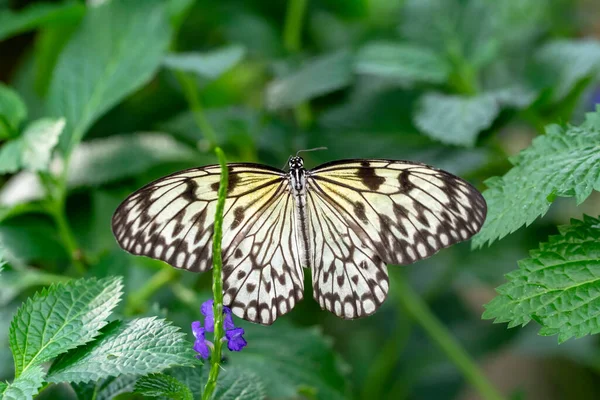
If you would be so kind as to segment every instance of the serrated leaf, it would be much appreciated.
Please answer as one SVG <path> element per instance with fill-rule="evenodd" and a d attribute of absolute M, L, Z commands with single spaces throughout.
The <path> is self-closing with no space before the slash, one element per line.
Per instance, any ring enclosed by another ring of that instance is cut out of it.
<path fill-rule="evenodd" d="M 152 0 L 142 2 L 112 1 L 89 9 L 79 27 L 61 54 L 56 66 L 48 94 L 47 105 L 49 115 L 67 118 L 67 125 L 60 141 L 59 148 L 67 155 L 73 148 L 81 139 L 92 123 L 101 115 L 128 95 L 148 81 L 152 77 L 162 61 L 170 40 L 171 31 L 164 2 Z"/>
<path fill-rule="evenodd" d="M 137 319 L 126 323 L 116 321 L 105 328 L 101 336 L 87 346 L 76 349 L 63 356 L 54 363 L 48 373 L 47 380 L 51 382 L 84 382 L 101 379 L 122 374 L 141 375 L 158 372 L 174 366 L 189 365 L 194 364 L 194 353 L 192 349 L 192 345 L 185 340 L 185 334 L 165 321 L 153 317 Z"/>
<path fill-rule="evenodd" d="M 118 377 L 111 377 L 92 382 L 76 384 L 72 384 L 73 389 L 80 400 L 86 400 L 90 399 L 101 400 L 112 400 L 121 394 L 133 392 L 137 377 L 129 375 L 121 375 Z"/>
<path fill-rule="evenodd" d="M 199 76 L 208 80 L 214 80 L 240 62 L 246 54 L 245 47 L 238 45 L 233 45 L 219 49 L 203 53 L 198 52 L 178 53 L 172 53 L 167 55 L 163 62 L 164 66 L 172 69 L 195 73 Z"/>
<path fill-rule="evenodd" d="M 76 3 L 60 4 L 44 2 L 42 3 L 35 3 L 22 10 L 16 11 L 5 9 L 0 11 L 0 41 L 17 34 L 31 30 L 43 25 L 64 23 L 66 20 L 79 18 L 78 17 L 85 12 L 85 8 L 82 4 Z"/>
<path fill-rule="evenodd" d="M 175 140 L 169 135 L 158 133 L 137 133 L 135 134 L 115 135 L 105 138 L 96 139 L 84 142 L 74 150 L 69 167 L 69 186 L 75 186 L 99 185 L 134 176 L 162 163 L 185 161 L 197 161 L 200 153 Z"/>
<path fill-rule="evenodd" d="M 33 396 L 37 394 L 39 389 L 42 385 L 44 380 L 44 372 L 41 366 L 35 366 L 28 369 L 11 383 L 7 385 L 0 384 L 0 399 L 7 400 L 29 400 L 33 399 Z"/>
<path fill-rule="evenodd" d="M 441 83 L 445 82 L 450 72 L 450 67 L 445 59 L 430 49 L 410 44 L 391 42 L 373 42 L 367 44 L 359 50 L 355 58 L 354 71 L 360 73 L 394 79 L 406 83 L 422 82 L 433 83 Z"/>
<path fill-rule="evenodd" d="M 570 225 L 559 227 L 560 235 L 551 236 L 548 242 L 540 244 L 539 250 L 530 251 L 530 258 L 519 261 L 519 269 L 506 275 L 508 282 L 497 289 L 499 295 L 488 304 L 482 318 L 494 319 L 498 322 L 509 322 L 509 327 L 524 326 L 533 319 L 543 326 L 538 334 L 545 336 L 557 334 L 560 343 L 572 337 L 579 337 L 600 332 L 600 318 L 597 311 L 600 307 L 600 223 L 600 219 L 584 216 L 584 221 L 572 220 Z"/>
<path fill-rule="evenodd" d="M 581 127 L 551 125 L 546 128 L 546 135 L 537 137 L 529 147 L 510 160 L 514 167 L 502 177 L 492 177 L 485 182 L 488 188 L 483 194 L 488 206 L 488 214 L 482 230 L 473 238 L 473 246 L 477 247 L 501 238 L 515 231 L 524 225 L 529 225 L 537 218 L 544 215 L 556 197 L 575 197 L 578 204 L 582 202 L 595 190 L 600 189 L 600 125 L 599 111 L 589 114 L 585 123 Z"/>
<path fill-rule="evenodd" d="M 55 284 L 37 293 L 22 305 L 11 322 L 9 334 L 10 346 L 15 361 L 15 373 L 17 377 L 25 370 L 50 360 L 67 351 L 90 341 L 99 334 L 99 329 L 106 325 L 106 319 L 119 301 L 122 293 L 121 278 L 114 277 L 100 280 L 92 279 L 84 279 L 74 280 L 66 284 Z"/>
<path fill-rule="evenodd" d="M 270 82 L 267 88 L 266 95 L 267 107 L 271 109 L 279 109 L 292 107 L 300 103 L 345 87 L 351 83 L 352 79 L 352 58 L 349 52 L 345 51 L 341 51 L 332 54 L 328 54 L 312 60 L 303 65 L 297 70 L 289 75 Z"/>
<path fill-rule="evenodd" d="M 14 90 L 0 82 L 0 139 L 5 139 L 16 135 L 20 124 L 25 118 L 27 114 L 27 110 L 25 104 L 18 94 Z"/>
<path fill-rule="evenodd" d="M 135 385 L 135 392 L 148 397 L 165 397 L 176 400 L 192 400 L 193 398 L 192 394 L 189 388 L 177 379 L 171 376 L 158 373 L 160 374 L 153 374 L 139 378 Z"/>
<path fill-rule="evenodd" d="M 249 344 L 243 351 L 236 353 L 229 353 L 230 366 L 242 371 L 257 375 L 264 384 L 268 398 L 295 398 L 300 388 L 310 388 L 316 393 L 314 397 L 318 399 L 348 399 L 347 384 L 342 365 L 333 350 L 330 342 L 315 328 L 299 328 L 277 322 L 274 326 L 264 327 L 247 324 L 243 325 L 246 332 L 244 336 Z"/>
<path fill-rule="evenodd" d="M 213 400 L 258 400 L 267 398 L 265 386 L 262 381 L 261 377 L 256 374 L 249 371 L 234 367 L 227 369 L 219 379 L 217 386 L 213 395 Z"/>
<path fill-rule="evenodd" d="M 414 118 L 414 122 L 418 129 L 433 138 L 448 144 L 471 146 L 475 144 L 479 132 L 490 127 L 500 110 L 498 101 L 491 95 L 487 94 L 470 97 L 437 93 L 427 93 L 420 98 Z"/>
<path fill-rule="evenodd" d="M 587 77 L 597 77 L 600 73 L 600 41 L 589 39 L 583 40 L 560 40 L 551 42 L 546 44 L 539 49 L 535 55 L 535 60 L 543 68 L 548 80 L 547 84 L 552 86 L 553 94 L 553 100 L 558 101 L 567 95 L 576 84 L 579 81 Z"/>

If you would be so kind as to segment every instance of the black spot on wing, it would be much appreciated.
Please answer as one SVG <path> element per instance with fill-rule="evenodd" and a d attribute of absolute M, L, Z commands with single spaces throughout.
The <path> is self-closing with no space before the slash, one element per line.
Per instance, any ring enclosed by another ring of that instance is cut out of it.
<path fill-rule="evenodd" d="M 363 166 L 358 169 L 357 175 L 365 186 L 374 191 L 378 190 L 381 185 L 385 182 L 385 178 L 376 175 L 374 168 L 367 166 Z M 361 165 L 364 163 L 368 164 L 368 162 L 362 162 Z"/>
<path fill-rule="evenodd" d="M 228 165 L 228 183 L 227 194 L 230 194 L 237 185 L 239 184 L 240 180 L 239 174 L 234 171 L 232 166 Z M 218 192 L 219 186 L 220 186 L 220 182 L 218 181 L 211 184 L 211 188 L 214 192 Z"/>

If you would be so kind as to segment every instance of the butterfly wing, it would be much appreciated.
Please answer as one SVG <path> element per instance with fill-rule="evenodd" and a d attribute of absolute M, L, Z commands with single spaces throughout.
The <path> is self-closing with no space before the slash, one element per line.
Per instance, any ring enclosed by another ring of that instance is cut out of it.
<path fill-rule="evenodd" d="M 387 273 L 383 264 L 409 264 L 432 255 L 441 249 L 469 238 L 479 231 L 485 219 L 486 204 L 481 194 L 467 182 L 449 173 L 423 164 L 404 161 L 380 160 L 343 160 L 321 165 L 310 172 L 308 181 L 311 203 L 316 204 L 310 218 L 319 226 L 328 225 L 322 216 L 325 205 L 339 219 L 338 228 L 351 240 L 344 242 L 348 253 L 359 252 L 366 256 L 340 257 L 315 259 L 313 275 L 318 277 L 315 297 L 320 303 L 329 296 L 340 301 L 339 307 L 334 304 L 326 308 L 345 318 L 368 315 L 381 304 L 379 292 L 387 293 Z M 351 281 L 359 280 L 354 286 L 341 278 L 338 286 L 325 286 L 326 271 L 339 271 L 343 269 L 357 274 L 349 276 Z M 352 310 L 349 299 L 364 296 L 366 302 Z"/>
<path fill-rule="evenodd" d="M 260 165 L 242 163 L 229 165 L 229 181 L 223 221 L 224 301 L 237 315 L 252 321 L 269 324 L 279 315 L 289 311 L 301 297 L 303 285 L 301 270 L 296 255 L 295 229 L 291 216 L 288 183 L 283 171 Z M 179 172 L 152 182 L 131 195 L 117 208 L 112 220 L 113 232 L 120 246 L 132 254 L 143 255 L 164 261 L 175 267 L 197 272 L 212 268 L 212 238 L 220 171 L 218 164 Z"/>

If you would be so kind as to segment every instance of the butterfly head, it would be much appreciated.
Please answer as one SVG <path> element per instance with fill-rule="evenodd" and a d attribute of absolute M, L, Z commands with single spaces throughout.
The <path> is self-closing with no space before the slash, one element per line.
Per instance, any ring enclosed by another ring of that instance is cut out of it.
<path fill-rule="evenodd" d="M 289 161 L 289 166 L 290 170 L 295 170 L 303 168 L 303 161 L 302 157 L 296 156 L 295 157 L 291 157 Z"/>

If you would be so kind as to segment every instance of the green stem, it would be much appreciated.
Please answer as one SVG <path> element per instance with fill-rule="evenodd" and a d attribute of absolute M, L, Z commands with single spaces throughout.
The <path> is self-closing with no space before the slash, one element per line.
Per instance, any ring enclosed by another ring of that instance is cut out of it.
<path fill-rule="evenodd" d="M 387 387 L 386 383 L 390 373 L 401 358 L 403 349 L 406 345 L 410 336 L 412 329 L 412 323 L 409 321 L 403 321 L 401 315 L 398 322 L 398 328 L 395 333 L 382 347 L 369 370 L 362 393 L 362 399 L 382 399 L 384 391 Z"/>
<path fill-rule="evenodd" d="M 182 88 L 185 97 L 192 112 L 195 121 L 197 125 L 210 144 L 210 148 L 215 148 L 217 141 L 217 135 L 205 115 L 203 107 L 201 103 L 199 94 L 193 77 L 182 71 L 175 71 L 175 75 Z"/>
<path fill-rule="evenodd" d="M 283 34 L 283 40 L 284 48 L 290 53 L 296 53 L 300 51 L 302 46 L 301 41 L 302 28 L 307 6 L 307 0 L 289 0 L 287 10 Z M 294 116 L 297 123 L 300 128 L 305 129 L 311 124 L 313 119 L 310 105 L 307 101 L 297 105 L 294 109 Z"/>
<path fill-rule="evenodd" d="M 142 311 L 148 299 L 161 288 L 174 280 L 178 277 L 178 273 L 173 267 L 165 266 L 150 279 L 141 288 L 129 295 L 127 305 L 125 312 L 125 315 L 130 316 Z"/>
<path fill-rule="evenodd" d="M 221 176 L 215 215 L 213 242 L 213 283 L 212 288 L 214 300 L 213 313 L 214 311 L 214 349 L 212 352 L 210 361 L 211 365 L 208 379 L 203 394 L 202 399 L 207 400 L 211 398 L 217 383 L 220 367 L 224 332 L 223 325 L 223 294 L 222 271 L 222 256 L 221 252 L 222 238 L 223 216 L 228 183 L 228 171 L 224 153 L 218 146 L 214 151 L 217 155 L 221 169 Z"/>
<path fill-rule="evenodd" d="M 83 262 L 84 257 L 82 252 L 68 223 L 65 213 L 64 201 L 59 200 L 52 207 L 51 213 L 57 228 L 59 236 L 66 248 L 72 261 L 74 267 L 79 275 L 84 275 L 86 272 L 86 268 Z"/>
<path fill-rule="evenodd" d="M 301 39 L 302 25 L 305 14 L 307 4 L 307 0 L 289 0 L 286 16 L 283 36 L 284 46 L 288 52 L 293 53 L 300 51 L 301 47 Z"/>
<path fill-rule="evenodd" d="M 415 293 L 410 285 L 402 274 L 395 274 L 394 278 L 392 282 L 394 289 L 391 291 L 396 294 L 400 304 L 415 322 L 419 323 L 430 337 L 456 366 L 461 371 L 465 378 L 479 393 L 482 399 L 491 400 L 500 400 L 504 398 L 484 375 L 462 346 L 453 338 L 451 334 L 439 320 L 435 316 L 419 296 Z"/>

